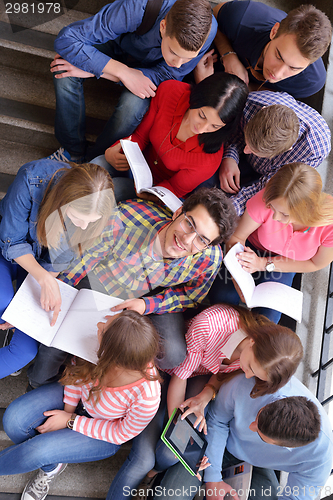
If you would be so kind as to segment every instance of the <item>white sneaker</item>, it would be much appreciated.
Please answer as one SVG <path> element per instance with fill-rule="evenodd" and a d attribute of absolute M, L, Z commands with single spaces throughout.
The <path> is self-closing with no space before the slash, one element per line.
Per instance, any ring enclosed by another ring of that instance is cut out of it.
<path fill-rule="evenodd" d="M 60 467 L 56 467 L 54 474 L 45 472 L 41 469 L 37 472 L 36 476 L 30 479 L 26 485 L 22 494 L 21 500 L 44 500 L 49 492 L 49 486 L 52 481 L 60 474 L 65 470 L 67 464 L 59 464 Z"/>
<path fill-rule="evenodd" d="M 62 147 L 59 148 L 59 149 L 52 154 L 47 157 L 47 159 L 59 161 L 63 162 L 67 162 L 71 161 L 71 156 L 69 152 Z"/>

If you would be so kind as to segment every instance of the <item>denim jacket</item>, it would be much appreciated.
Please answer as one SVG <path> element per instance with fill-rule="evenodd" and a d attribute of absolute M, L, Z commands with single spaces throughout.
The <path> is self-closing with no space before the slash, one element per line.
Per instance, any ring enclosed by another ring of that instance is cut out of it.
<path fill-rule="evenodd" d="M 23 255 L 32 254 L 43 268 L 49 271 L 60 271 L 66 269 L 69 263 L 75 256 L 74 252 L 68 248 L 66 241 L 60 242 L 60 249 L 52 250 L 52 258 L 53 264 L 51 264 L 49 254 L 38 242 L 36 233 L 38 210 L 49 182 L 56 171 L 64 167 L 69 168 L 69 164 L 46 159 L 42 159 L 25 164 L 19 170 L 5 197 L 0 202 L 0 246 L 3 257 L 10 262 Z M 61 173 L 55 176 L 55 181 L 59 180 Z"/>

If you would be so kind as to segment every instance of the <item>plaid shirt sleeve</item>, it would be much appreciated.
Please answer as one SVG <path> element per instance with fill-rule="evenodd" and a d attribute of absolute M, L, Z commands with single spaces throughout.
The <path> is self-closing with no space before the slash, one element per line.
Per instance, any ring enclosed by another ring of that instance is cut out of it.
<path fill-rule="evenodd" d="M 89 249 L 86 250 L 81 257 L 79 257 L 73 261 L 68 269 L 59 275 L 59 279 L 72 286 L 77 285 L 86 275 L 88 273 L 94 269 L 96 265 L 112 251 L 113 241 L 114 242 L 119 231 L 118 225 L 114 221 L 107 225 L 101 236 L 96 241 L 95 245 Z"/>
<path fill-rule="evenodd" d="M 145 314 L 155 313 L 162 314 L 169 312 L 180 312 L 188 308 L 196 307 L 196 304 L 201 302 L 207 294 L 216 276 L 222 261 L 222 252 L 220 246 L 210 246 L 207 250 L 191 257 L 190 265 L 187 265 L 189 258 L 186 258 L 183 272 L 179 281 L 178 285 L 166 288 L 163 292 L 151 297 L 142 297 L 145 302 L 146 306 Z"/>

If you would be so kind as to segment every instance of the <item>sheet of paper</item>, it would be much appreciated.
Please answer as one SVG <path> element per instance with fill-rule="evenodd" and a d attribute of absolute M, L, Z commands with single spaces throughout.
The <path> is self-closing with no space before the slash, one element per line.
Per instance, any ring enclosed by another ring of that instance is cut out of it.
<path fill-rule="evenodd" d="M 246 303 L 248 307 L 255 289 L 255 283 L 251 274 L 245 271 L 241 266 L 237 259 L 236 255 L 240 252 L 244 251 L 244 246 L 239 242 L 233 246 L 225 256 L 223 261 L 228 270 L 237 283 L 241 290 L 243 294 Z"/>
<path fill-rule="evenodd" d="M 302 313 L 303 293 L 300 291 L 281 283 L 273 282 L 266 282 L 258 285 L 256 287 L 250 303 L 248 307 L 266 307 L 277 310 L 295 319 L 296 321 L 301 322 L 302 318 Z"/>
<path fill-rule="evenodd" d="M 72 304 L 71 308 L 68 312 L 51 345 L 55 347 L 70 353 L 76 355 L 93 363 L 97 364 L 97 352 L 99 345 L 97 334 L 97 323 L 101 321 L 105 322 L 105 315 L 111 316 L 116 314 L 110 311 L 110 308 L 124 301 L 118 298 L 108 296 L 99 292 L 91 290 L 81 289 Z"/>
<path fill-rule="evenodd" d="M 151 187 L 153 184 L 152 174 L 144 156 L 140 149 L 138 143 L 127 140 L 122 139 L 120 142 L 122 146 L 123 151 L 129 163 L 131 170 L 133 174 L 135 184 L 137 192 L 140 192 L 142 189 Z"/>
<path fill-rule="evenodd" d="M 47 312 L 43 310 L 40 304 L 40 294 L 41 288 L 37 281 L 29 274 L 22 284 L 9 305 L 2 315 L 3 319 L 25 333 L 46 345 L 50 345 L 54 336 L 59 328 L 78 291 L 72 287 L 56 279 L 59 286 L 62 298 L 61 310 L 56 323 L 52 328 L 50 324 L 54 312 Z"/>

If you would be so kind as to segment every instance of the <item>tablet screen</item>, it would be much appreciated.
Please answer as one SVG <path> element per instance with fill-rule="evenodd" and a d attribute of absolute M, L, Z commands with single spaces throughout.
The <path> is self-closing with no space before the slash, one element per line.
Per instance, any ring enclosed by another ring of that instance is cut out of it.
<path fill-rule="evenodd" d="M 194 474 L 198 471 L 199 465 L 198 465 L 204 454 L 207 444 L 207 443 L 203 436 L 203 433 L 193 428 L 192 423 L 187 419 L 181 420 L 182 411 L 177 410 L 170 419 L 167 425 L 165 435 L 166 441 L 163 439 L 168 446 L 170 445 L 177 454 L 178 458 L 182 459 L 181 462 L 185 461 Z"/>

